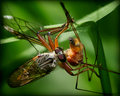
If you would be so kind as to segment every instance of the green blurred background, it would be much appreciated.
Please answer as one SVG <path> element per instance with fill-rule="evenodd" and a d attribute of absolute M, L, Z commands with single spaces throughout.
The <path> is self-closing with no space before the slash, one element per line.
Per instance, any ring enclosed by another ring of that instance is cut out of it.
<path fill-rule="evenodd" d="M 0 62 L 1 60 L 0 69 L 2 78 L 1 79 L 1 88 L 0 93 L 3 95 L 57 95 L 98 95 L 98 94 L 76 90 L 75 87 L 76 77 L 73 77 L 68 74 L 58 66 L 55 70 L 48 75 L 43 78 L 42 78 L 22 87 L 18 88 L 10 88 L 7 83 L 7 79 L 12 71 L 25 62 L 36 55 L 36 50 L 30 45 L 28 41 L 22 40 L 17 40 L 19 41 L 9 43 L 5 43 L 0 45 L 1 55 Z M 13 16 L 18 17 L 31 22 L 35 22 L 39 23 L 44 26 L 48 25 L 60 24 L 66 22 L 66 18 L 62 9 L 58 1 L 43 1 L 19 2 L 5 1 L 1 3 L 2 7 L 2 11 L 3 15 L 9 15 L 12 13 Z M 119 23 L 120 19 L 119 18 L 120 9 L 118 6 L 115 10 L 108 15 L 96 22 L 99 26 L 100 37 L 101 37 L 105 54 L 108 69 L 115 71 L 120 71 L 119 58 L 119 33 L 118 35 L 119 27 Z M 75 21 L 93 12 L 112 1 L 113 0 L 107 0 L 109 1 L 104 0 L 99 2 L 95 0 L 89 1 L 85 0 L 87 1 L 64 1 L 64 3 L 66 7 L 70 13 L 72 17 L 74 17 Z M 99 78 L 97 78 L 94 74 L 91 82 L 88 81 L 87 75 L 88 74 L 84 73 L 79 76 L 79 88 L 80 88 L 101 92 L 101 86 Z M 84 32 L 78 31 L 80 32 L 79 34 L 81 39 L 83 43 L 86 47 L 88 59 L 88 62 L 92 64 L 94 62 L 95 56 L 93 46 L 90 40 L 90 38 L 84 31 L 84 29 L 81 30 Z M 120 89 L 120 76 L 110 73 L 110 78 L 111 82 L 112 90 L 114 94 L 118 94 Z M 70 33 L 64 33 L 59 37 L 60 46 L 66 49 L 69 47 L 68 37 L 73 36 L 73 32 Z M 1 38 L 2 40 L 8 38 L 13 37 L 13 35 L 6 31 L 2 29 Z M 36 45 L 38 49 L 41 53 L 43 52 L 47 52 L 47 51 L 44 47 L 38 46 Z"/>

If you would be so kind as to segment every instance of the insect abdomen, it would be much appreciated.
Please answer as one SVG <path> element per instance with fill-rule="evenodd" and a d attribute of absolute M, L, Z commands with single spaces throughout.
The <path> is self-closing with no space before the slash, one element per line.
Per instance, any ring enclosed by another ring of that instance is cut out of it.
<path fill-rule="evenodd" d="M 32 59 L 27 62 L 19 67 L 15 72 L 13 72 L 8 81 L 9 86 L 12 87 L 19 87 L 24 85 L 34 80 L 42 77 L 46 75 L 52 71 L 56 66 L 56 61 L 55 63 L 54 59 L 51 54 L 41 54 L 37 56 L 37 58 Z"/>

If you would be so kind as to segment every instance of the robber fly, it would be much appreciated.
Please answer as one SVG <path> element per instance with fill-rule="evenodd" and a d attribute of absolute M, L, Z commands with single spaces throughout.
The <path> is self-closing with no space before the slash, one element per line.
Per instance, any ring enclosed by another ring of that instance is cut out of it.
<path fill-rule="evenodd" d="M 87 63 L 86 51 L 85 48 L 80 39 L 76 29 L 75 28 L 73 24 L 74 22 L 73 18 L 72 18 L 62 2 L 60 3 L 65 13 L 67 20 L 67 22 L 63 24 L 64 25 L 58 27 L 39 30 L 36 32 L 33 30 L 31 28 L 28 22 L 24 22 L 24 26 L 32 32 L 37 38 L 27 35 L 19 31 L 21 31 L 22 31 L 21 26 L 18 26 L 20 30 L 18 31 L 7 25 L 4 25 L 4 28 L 16 36 L 20 38 L 28 40 L 31 44 L 34 43 L 44 46 L 45 48 L 49 50 L 49 53 L 45 53 L 39 54 L 28 61 L 24 64 L 19 67 L 15 72 L 13 72 L 8 81 L 8 84 L 12 87 L 19 87 L 29 83 L 34 80 L 42 77 L 48 74 L 55 69 L 58 64 L 61 68 L 62 68 L 69 74 L 72 76 L 77 76 L 80 74 L 89 70 L 93 72 L 98 77 L 100 77 L 98 73 L 92 68 L 89 68 L 89 66 L 96 67 L 110 72 L 115 73 L 120 75 L 120 73 L 115 72 L 110 70 L 103 69 L 102 67 L 94 65 L 88 64 Z M 69 37 L 69 44 L 70 48 L 66 50 L 64 50 L 60 47 L 59 46 L 58 41 L 58 37 L 69 28 L 70 25 L 76 37 L 76 38 Z M 46 40 L 40 33 L 42 33 L 43 32 L 47 32 L 48 42 Z M 58 33 L 58 35 L 56 36 L 54 41 L 52 40 L 50 35 L 56 33 Z M 21 19 L 13 17 L 6 17 L 8 16 L 4 17 L 10 19 L 10 18 L 14 19 L 16 23 L 17 23 L 17 21 Z M 85 56 L 86 62 L 83 62 L 83 58 L 84 58 L 83 54 L 83 50 L 85 52 Z M 74 69 L 73 69 L 71 66 L 77 66 L 79 67 Z M 79 71 L 76 73 L 73 72 L 77 70 Z M 76 84 L 76 89 L 78 89 L 77 86 Z M 87 90 L 82 90 L 85 91 L 89 91 Z M 88 92 L 92 92 L 94 91 L 90 91 Z M 78 66 L 79 64 L 81 66 Z M 78 84 L 78 82 L 75 83 Z M 97 91 L 96 93 L 98 93 Z"/>

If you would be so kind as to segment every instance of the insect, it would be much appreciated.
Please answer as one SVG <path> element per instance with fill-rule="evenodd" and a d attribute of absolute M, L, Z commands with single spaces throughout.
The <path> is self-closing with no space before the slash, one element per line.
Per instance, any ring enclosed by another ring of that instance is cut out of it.
<path fill-rule="evenodd" d="M 73 24 L 74 22 L 73 20 L 66 9 L 63 3 L 61 3 L 61 5 L 65 12 L 67 18 L 67 22 L 61 26 L 59 27 L 47 29 L 41 30 L 36 33 L 33 29 L 32 31 L 27 24 L 29 23 L 25 23 L 26 27 L 38 37 L 38 39 L 35 38 L 19 32 L 8 26 L 4 26 L 6 30 L 10 31 L 12 33 L 20 38 L 22 38 L 28 40 L 31 44 L 31 42 L 39 44 L 41 44 L 47 48 L 50 52 L 51 53 L 45 53 L 39 54 L 35 57 L 30 60 L 21 66 L 13 73 L 9 79 L 9 82 L 8 82 L 11 87 L 17 87 L 22 86 L 36 79 L 44 76 L 51 72 L 55 68 L 57 64 L 60 65 L 61 68 L 65 69 L 67 73 L 73 76 L 77 76 L 81 73 L 85 72 L 89 70 L 93 72 L 99 77 L 99 76 L 95 70 L 94 72 L 94 69 L 88 67 L 88 66 L 92 66 L 94 65 L 88 64 L 87 63 L 87 58 L 85 55 L 86 61 L 84 64 L 83 59 L 83 50 L 85 50 L 85 48 L 83 44 L 82 44 L 75 28 Z M 76 38 L 69 38 L 70 46 L 70 48 L 64 51 L 59 47 L 58 42 L 58 38 L 64 31 L 68 29 L 68 28 L 70 24 L 76 36 Z M 49 45 L 46 41 L 40 34 L 40 32 L 44 32 L 45 31 L 49 31 L 48 35 L 47 33 L 48 39 Z M 55 44 L 53 41 L 50 36 L 50 35 L 55 32 L 59 32 L 55 39 Z M 74 66 L 81 65 L 81 66 L 75 69 L 74 69 L 69 65 Z M 76 71 L 74 70 L 78 70 L 79 72 L 75 74 L 71 71 Z M 84 69 L 82 71 L 82 68 L 86 68 Z M 102 69 L 104 68 L 98 67 Z M 95 67 L 97 67 L 97 66 L 93 66 Z M 15 20 L 17 19 L 16 17 Z"/>

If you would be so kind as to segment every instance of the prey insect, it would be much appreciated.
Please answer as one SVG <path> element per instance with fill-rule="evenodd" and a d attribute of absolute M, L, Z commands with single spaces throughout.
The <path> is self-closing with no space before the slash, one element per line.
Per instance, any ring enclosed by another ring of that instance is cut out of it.
<path fill-rule="evenodd" d="M 10 77 L 8 82 L 11 87 L 19 87 L 31 82 L 32 81 L 38 78 L 40 78 L 46 75 L 52 71 L 53 70 L 54 70 L 57 64 L 62 68 L 69 74 L 73 76 L 79 76 L 79 74 L 80 74 L 87 71 L 88 72 L 89 70 L 96 74 L 97 77 L 99 77 L 99 74 L 93 69 L 88 67 L 90 67 L 90 66 L 99 68 L 105 70 L 107 69 L 105 69 L 101 68 L 101 67 L 89 64 L 87 64 L 87 58 L 85 48 L 81 41 L 73 24 L 74 22 L 70 15 L 66 9 L 63 3 L 61 3 L 61 5 L 64 11 L 67 18 L 67 22 L 61 26 L 59 27 L 47 29 L 39 30 L 36 32 L 30 28 L 27 22 L 25 22 L 25 24 L 26 28 L 30 30 L 37 38 L 27 35 L 23 33 L 22 32 L 21 26 L 18 26 L 21 32 L 15 30 L 9 26 L 5 25 L 4 28 L 20 38 L 26 39 L 27 40 L 31 43 L 36 43 L 42 45 L 51 52 L 49 53 L 45 53 L 39 54 L 35 57 L 30 60 L 18 68 Z M 71 26 L 75 34 L 76 38 L 69 38 L 70 46 L 70 48 L 64 51 L 63 50 L 63 49 L 59 47 L 58 41 L 58 37 L 65 31 L 70 27 L 68 26 Z M 46 31 L 50 31 L 46 34 L 48 37 L 48 42 L 42 37 L 40 33 Z M 58 35 L 56 36 L 54 41 L 52 40 L 50 35 L 56 33 L 58 33 Z M 83 59 L 84 57 L 83 54 L 83 50 L 85 53 L 85 57 L 86 61 L 84 63 Z M 80 90 L 77 88 L 78 84 L 78 80 L 77 79 L 76 85 L 76 89 Z M 17 24 L 17 22 L 18 18 L 15 18 L 13 17 Z M 78 67 L 73 69 L 71 66 L 78 66 Z M 120 73 L 114 72 L 109 70 L 106 70 L 114 73 L 120 74 Z M 76 73 L 72 72 L 75 71 L 78 70 L 78 72 Z M 78 65 L 79 65 L 81 66 L 79 67 Z M 84 89 L 83 91 L 85 91 Z M 86 91 L 88 91 L 87 89 Z"/>

